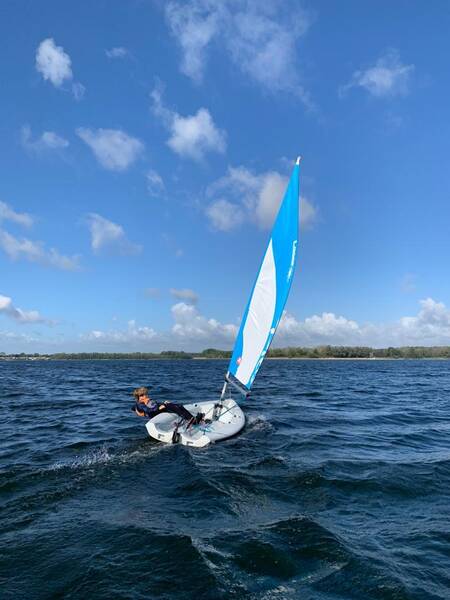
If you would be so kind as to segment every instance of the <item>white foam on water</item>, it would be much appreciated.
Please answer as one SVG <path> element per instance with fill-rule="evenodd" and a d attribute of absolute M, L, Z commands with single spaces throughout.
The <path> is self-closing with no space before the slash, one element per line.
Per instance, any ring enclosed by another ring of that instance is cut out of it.
<path fill-rule="evenodd" d="M 269 421 L 265 415 L 261 414 L 255 415 L 247 415 L 247 425 L 246 430 L 257 431 L 271 430 L 275 428 L 270 421 Z"/>
<path fill-rule="evenodd" d="M 273 598 L 277 600 L 292 599 L 293 595 L 296 591 L 294 588 L 285 586 L 280 584 L 278 587 L 272 589 L 265 592 L 263 596 L 261 596 L 261 600 L 270 600 Z"/>
<path fill-rule="evenodd" d="M 112 464 L 125 464 L 140 461 L 138 460 L 146 459 L 163 449 L 163 446 L 152 445 L 147 448 L 130 451 L 124 451 L 116 453 L 109 450 L 105 444 L 99 448 L 90 451 L 85 454 L 68 461 L 58 461 L 44 471 L 59 471 L 64 469 L 77 470 L 88 469 L 99 465 Z"/>
<path fill-rule="evenodd" d="M 100 464 L 105 464 L 117 458 L 114 454 L 110 454 L 105 445 L 100 448 L 92 451 L 82 456 L 78 456 L 74 459 L 70 461 L 59 461 L 50 466 L 47 470 L 50 471 L 58 471 L 64 469 L 73 469 L 88 468 Z"/>

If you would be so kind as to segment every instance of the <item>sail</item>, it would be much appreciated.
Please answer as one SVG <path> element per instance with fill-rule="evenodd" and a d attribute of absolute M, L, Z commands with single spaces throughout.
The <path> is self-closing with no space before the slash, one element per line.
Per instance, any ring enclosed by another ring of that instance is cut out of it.
<path fill-rule="evenodd" d="M 299 213 L 299 158 L 297 160 L 271 233 L 268 245 L 245 311 L 235 344 L 228 372 L 249 390 L 267 352 L 280 320 L 291 287 L 297 254 Z"/>

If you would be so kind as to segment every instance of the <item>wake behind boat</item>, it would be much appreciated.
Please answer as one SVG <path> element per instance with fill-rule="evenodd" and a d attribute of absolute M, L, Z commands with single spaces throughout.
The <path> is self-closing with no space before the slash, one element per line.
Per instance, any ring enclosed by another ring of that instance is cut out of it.
<path fill-rule="evenodd" d="M 192 424 L 175 414 L 165 412 L 154 417 L 147 422 L 146 427 L 150 437 L 166 443 L 181 443 L 185 445 L 201 447 L 210 443 L 226 439 L 238 433 L 245 426 L 245 416 L 241 408 L 231 396 L 231 389 L 236 390 L 245 397 L 249 395 L 252 384 L 268 350 L 279 323 L 290 291 L 296 262 L 299 230 L 299 156 L 294 168 L 272 230 L 270 238 L 240 326 L 219 402 L 209 401 L 184 405 L 191 414 L 204 413 L 201 423 Z"/>

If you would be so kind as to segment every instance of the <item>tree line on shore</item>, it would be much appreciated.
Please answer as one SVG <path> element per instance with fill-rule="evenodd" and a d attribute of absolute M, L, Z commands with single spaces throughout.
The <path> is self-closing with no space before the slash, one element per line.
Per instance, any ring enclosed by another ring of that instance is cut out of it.
<path fill-rule="evenodd" d="M 385 358 L 392 359 L 450 358 L 450 346 L 436 346 L 430 347 L 420 346 L 391 347 L 378 349 L 362 346 L 337 346 L 325 345 L 312 348 L 300 347 L 272 348 L 267 354 L 267 358 L 308 358 L 312 359 L 341 358 L 381 359 Z M 209 348 L 201 352 L 165 351 L 158 353 L 135 352 L 129 353 L 121 353 L 87 352 L 77 353 L 29 354 L 25 353 L 7 354 L 0 351 L 0 359 L 11 359 L 94 360 L 111 359 L 115 360 L 126 359 L 138 360 L 161 359 L 229 359 L 232 351 Z"/>

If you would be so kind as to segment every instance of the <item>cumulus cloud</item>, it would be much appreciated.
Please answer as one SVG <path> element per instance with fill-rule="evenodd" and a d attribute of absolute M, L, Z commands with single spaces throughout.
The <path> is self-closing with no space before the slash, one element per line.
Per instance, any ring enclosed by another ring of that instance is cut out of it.
<path fill-rule="evenodd" d="M 165 193 L 165 186 L 164 182 L 162 178 L 157 171 L 151 169 L 146 173 L 147 189 L 148 193 L 152 196 L 156 197 L 160 196 Z"/>
<path fill-rule="evenodd" d="M 337 316 L 333 313 L 325 313 L 307 318 L 303 321 L 299 321 L 287 312 L 283 316 L 276 337 L 277 346 L 288 345 L 297 345 L 312 346 L 324 344 L 339 345 L 362 345 L 376 347 L 416 345 L 450 345 L 450 310 L 442 303 L 429 298 L 419 302 L 420 306 L 419 313 L 415 316 L 402 317 L 397 321 L 386 324 L 380 324 L 368 323 L 360 324 L 343 316 Z"/>
<path fill-rule="evenodd" d="M 233 342 L 237 334 L 237 329 L 236 325 L 230 324 L 222 324 L 217 320 L 212 318 L 208 319 L 199 313 L 197 309 L 191 304 L 181 302 L 176 304 L 171 308 L 172 316 L 175 322 L 172 328 L 172 333 L 178 338 L 186 339 L 192 344 L 203 341 L 206 345 L 210 345 L 227 343 L 227 345 Z"/>
<path fill-rule="evenodd" d="M 166 19 L 171 32 L 181 49 L 181 71 L 196 82 L 202 81 L 206 66 L 209 49 L 213 43 L 228 56 L 234 66 L 241 70 L 244 76 L 272 92 L 287 91 L 295 93 L 304 101 L 308 108 L 312 108 L 312 103 L 307 92 L 301 84 L 297 62 L 297 42 L 306 33 L 311 21 L 306 12 L 296 3 L 277 0 L 270 3 L 259 3 L 254 1 L 240 0 L 226 3 L 214 2 L 210 0 L 195 0 L 188 3 L 177 1 L 168 2 L 165 7 Z"/>
<path fill-rule="evenodd" d="M 68 140 L 51 131 L 44 131 L 40 136 L 33 140 L 31 129 L 28 125 L 24 125 L 21 130 L 21 138 L 22 146 L 28 151 L 39 154 L 45 152 L 45 151 L 60 150 L 67 148 L 69 144 Z"/>
<path fill-rule="evenodd" d="M 205 212 L 213 228 L 225 232 L 230 231 L 240 226 L 244 222 L 246 217 L 245 213 L 238 204 L 230 202 L 224 198 L 219 198 L 208 205 Z"/>
<path fill-rule="evenodd" d="M 73 76 L 71 59 L 61 46 L 57 46 L 53 38 L 47 38 L 41 42 L 36 51 L 36 69 L 46 81 L 50 81 L 56 88 L 61 88 L 65 81 L 72 82 Z M 76 100 L 82 99 L 85 91 L 84 86 L 78 82 L 72 83 L 72 91 Z"/>
<path fill-rule="evenodd" d="M 450 310 L 442 302 L 438 302 L 430 298 L 420 301 L 420 311 L 415 317 L 404 317 L 400 319 L 399 332 L 402 337 L 409 340 L 413 344 L 429 344 L 437 345 L 450 343 Z"/>
<path fill-rule="evenodd" d="M 3 314 L 21 324 L 38 323 L 52 324 L 53 322 L 41 316 L 38 311 L 33 310 L 31 311 L 26 311 L 14 306 L 11 298 L 6 296 L 0 295 L 0 314 Z"/>
<path fill-rule="evenodd" d="M 77 135 L 90 147 L 100 164 L 106 169 L 116 171 L 124 171 L 137 159 L 144 149 L 144 144 L 136 138 L 130 136 L 121 130 L 107 129 L 101 129 L 93 130 L 86 128 L 78 128 L 76 131 Z"/>
<path fill-rule="evenodd" d="M 172 150 L 181 156 L 186 156 L 198 160 L 202 159 L 205 153 L 209 151 L 215 151 L 221 153 L 225 152 L 226 145 L 224 132 L 216 128 L 208 109 L 200 108 L 195 115 L 184 117 L 175 114 L 172 124 L 172 134 L 167 143 Z"/>
<path fill-rule="evenodd" d="M 206 214 L 214 228 L 224 231 L 229 231 L 238 227 L 245 221 L 255 222 L 260 229 L 269 229 L 272 225 L 279 209 L 289 178 L 275 171 L 269 171 L 256 174 L 242 166 L 240 167 L 230 167 L 227 174 L 209 186 L 206 196 L 212 199 L 206 208 Z M 305 228 L 313 226 L 316 221 L 318 212 L 317 207 L 306 198 L 302 196 L 300 210 L 300 225 Z"/>
<path fill-rule="evenodd" d="M 3 221 L 10 221 L 23 226 L 27 227 L 31 227 L 33 223 L 33 217 L 27 213 L 19 213 L 13 210 L 7 203 L 0 201 L 0 226 Z"/>
<path fill-rule="evenodd" d="M 170 292 L 173 297 L 179 300 L 183 300 L 187 303 L 193 305 L 197 304 L 198 300 L 198 295 L 191 289 L 186 288 L 180 289 L 170 288 Z"/>
<path fill-rule="evenodd" d="M 124 47 L 114 47 L 110 49 L 106 49 L 105 52 L 106 56 L 111 59 L 121 59 L 125 58 L 129 55 L 129 51 Z"/>
<path fill-rule="evenodd" d="M 62 270 L 75 271 L 80 269 L 79 260 L 79 255 L 67 256 L 60 254 L 60 252 L 54 248 L 46 249 L 44 243 L 39 241 L 35 241 L 25 238 L 19 238 L 12 235 L 4 230 L 0 229 L 0 248 L 13 260 L 17 260 L 22 259 L 57 268 Z"/>
<path fill-rule="evenodd" d="M 45 80 L 49 80 L 55 87 L 60 87 L 65 80 L 71 80 L 73 76 L 71 66 L 71 59 L 61 46 L 57 46 L 52 38 L 48 38 L 41 42 L 36 53 L 36 68 L 42 75 Z"/>
<path fill-rule="evenodd" d="M 166 349 L 201 350 L 208 346 L 223 347 L 230 347 L 237 333 L 237 327 L 233 324 L 222 324 L 214 318 L 207 318 L 200 314 L 196 307 L 189 303 L 180 302 L 172 306 L 171 312 L 174 323 L 170 331 L 162 331 L 158 332 L 150 326 L 143 326 L 137 325 L 135 320 L 129 321 L 126 328 L 119 330 L 111 330 L 105 331 L 97 329 L 83 335 L 81 340 L 90 342 L 91 346 L 100 347 L 109 346 L 111 350 L 116 349 L 142 351 L 159 351 Z"/>
<path fill-rule="evenodd" d="M 409 91 L 411 78 L 415 68 L 414 64 L 406 65 L 401 63 L 398 50 L 392 49 L 376 61 L 374 66 L 370 67 L 365 70 L 359 70 L 354 72 L 350 82 L 340 88 L 339 93 L 341 97 L 345 95 L 349 89 L 356 87 L 361 87 L 374 97 L 392 97 L 402 95 L 406 95 Z"/>
<path fill-rule="evenodd" d="M 346 318 L 342 316 L 337 316 L 333 313 L 325 312 L 320 315 L 314 315 L 305 319 L 304 321 L 298 321 L 294 316 L 285 311 L 281 320 L 276 336 L 276 345 L 288 345 L 311 346 L 324 344 L 341 345 L 360 345 L 363 339 L 361 328 L 355 321 Z"/>
<path fill-rule="evenodd" d="M 401 318 L 391 323 L 360 323 L 350 318 L 330 312 L 314 315 L 301 320 L 285 311 L 274 339 L 274 347 L 333 345 L 353 345 L 379 347 L 417 345 L 450 345 L 450 309 L 440 302 L 428 298 L 420 302 L 419 311 L 415 316 Z M 111 350 L 123 350 L 158 351 L 170 349 L 175 350 L 198 351 L 211 347 L 231 349 L 237 334 L 238 326 L 232 323 L 227 324 L 201 314 L 195 306 L 186 302 L 179 302 L 171 307 L 173 324 L 170 330 L 158 331 L 147 325 L 139 327 L 133 319 L 123 330 L 94 330 L 82 337 L 83 341 L 89 341 L 98 347 L 108 344 Z"/>
<path fill-rule="evenodd" d="M 211 152 L 224 153 L 226 149 L 226 132 L 217 128 L 209 111 L 205 108 L 200 108 L 196 114 L 185 117 L 165 107 L 163 103 L 161 86 L 156 86 L 151 94 L 152 108 L 155 115 L 160 118 L 170 133 L 167 144 L 178 155 L 199 161 L 203 159 L 206 153 Z"/>
<path fill-rule="evenodd" d="M 115 345 L 118 347 L 123 344 L 132 345 L 137 342 L 146 343 L 153 340 L 157 335 L 156 331 L 152 328 L 147 326 L 138 326 L 135 320 L 130 320 L 128 323 L 127 329 L 123 330 L 109 330 L 111 331 L 94 330 L 82 336 L 82 339 L 89 341 L 93 341 L 101 343 L 103 345 Z"/>
<path fill-rule="evenodd" d="M 95 213 L 90 213 L 87 218 L 87 222 L 91 235 L 91 246 L 94 253 L 99 253 L 103 250 L 115 251 L 124 254 L 134 254 L 141 251 L 142 247 L 127 240 L 123 227 Z"/>
<path fill-rule="evenodd" d="M 300 226 L 306 229 L 312 228 L 317 221 L 319 213 L 318 212 L 318 208 L 309 200 L 305 196 L 301 196 L 300 203 Z"/>

